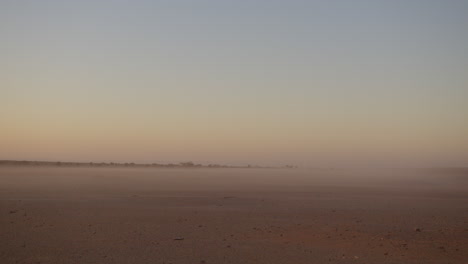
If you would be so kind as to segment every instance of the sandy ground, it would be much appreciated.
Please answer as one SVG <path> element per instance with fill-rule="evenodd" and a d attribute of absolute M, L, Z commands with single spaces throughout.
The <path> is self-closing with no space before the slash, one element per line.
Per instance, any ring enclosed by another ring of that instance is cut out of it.
<path fill-rule="evenodd" d="M 0 263 L 240 263 L 468 263 L 468 170 L 443 169 L 435 170 L 406 170 L 398 169 L 376 170 L 234 169 L 165 169 L 0 167 Z"/>

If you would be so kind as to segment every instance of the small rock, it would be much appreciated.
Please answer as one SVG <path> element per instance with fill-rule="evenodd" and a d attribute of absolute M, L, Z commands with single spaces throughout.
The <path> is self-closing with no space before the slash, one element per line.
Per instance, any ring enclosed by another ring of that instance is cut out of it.
<path fill-rule="evenodd" d="M 10 210 L 9 213 L 12 214 L 16 213 L 18 211 L 16 210 Z"/>
<path fill-rule="evenodd" d="M 415 228 L 415 232 L 421 232 L 423 230 L 420 228 Z"/>
<path fill-rule="evenodd" d="M 184 240 L 184 238 L 182 237 L 178 237 L 174 238 L 174 240 Z"/>

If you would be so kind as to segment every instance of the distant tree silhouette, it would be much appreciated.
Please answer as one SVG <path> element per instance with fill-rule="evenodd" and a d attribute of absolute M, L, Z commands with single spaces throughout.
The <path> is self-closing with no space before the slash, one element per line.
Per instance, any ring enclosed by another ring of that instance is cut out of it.
<path fill-rule="evenodd" d="M 192 162 L 190 161 L 188 162 L 182 162 L 179 164 L 183 167 L 193 167 L 196 165 Z"/>

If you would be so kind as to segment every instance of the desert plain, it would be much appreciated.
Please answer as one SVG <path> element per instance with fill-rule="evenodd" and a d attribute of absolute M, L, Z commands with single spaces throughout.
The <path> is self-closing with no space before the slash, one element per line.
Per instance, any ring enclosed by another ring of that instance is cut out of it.
<path fill-rule="evenodd" d="M 152 263 L 156 264 L 241 263 L 443 263 L 468 264 L 468 169 L 306 169 L 138 168 L 78 168 L 74 167 L 0 166 L 0 263 Z"/>

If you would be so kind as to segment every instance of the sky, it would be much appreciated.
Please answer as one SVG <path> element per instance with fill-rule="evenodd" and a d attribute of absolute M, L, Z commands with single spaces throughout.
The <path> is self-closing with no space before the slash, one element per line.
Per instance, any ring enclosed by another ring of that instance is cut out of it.
<path fill-rule="evenodd" d="M 126 162 L 167 162 L 190 161 L 205 163 L 275 165 L 291 164 L 314 167 L 379 166 L 413 167 L 430 166 L 468 166 L 468 1 L 464 0 L 325 0 L 319 1 L 279 0 L 169 0 L 165 1 L 133 0 L 41 0 L 0 0 L 0 159 Z"/>

